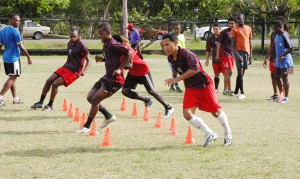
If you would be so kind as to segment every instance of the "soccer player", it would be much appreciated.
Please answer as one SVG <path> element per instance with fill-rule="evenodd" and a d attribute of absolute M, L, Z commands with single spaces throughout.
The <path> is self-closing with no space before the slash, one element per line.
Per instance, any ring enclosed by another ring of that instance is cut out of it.
<path fill-rule="evenodd" d="M 132 67 L 128 72 L 125 81 L 125 83 L 122 89 L 122 94 L 127 97 L 131 99 L 135 99 L 140 100 L 144 102 L 146 107 L 150 107 L 151 106 L 153 102 L 151 98 L 144 97 L 139 95 L 138 93 L 133 91 L 133 89 L 136 89 L 137 85 L 140 84 L 144 85 L 148 93 L 161 103 L 164 106 L 165 110 L 165 117 L 170 117 L 174 111 L 174 109 L 168 104 L 166 104 L 162 96 L 155 90 L 154 86 L 149 67 L 147 63 L 141 59 L 139 57 L 134 51 L 131 47 L 128 46 L 128 41 L 125 37 L 118 35 L 114 35 L 113 38 L 117 41 L 121 43 L 129 49 L 132 53 Z M 124 57 L 123 55 L 122 58 Z"/>
<path fill-rule="evenodd" d="M 44 100 L 51 87 L 51 92 L 50 99 L 47 105 L 44 106 L 43 111 L 51 111 L 53 108 L 53 103 L 58 92 L 58 87 L 64 85 L 66 88 L 81 76 L 83 76 L 88 69 L 90 65 L 90 61 L 89 52 L 87 48 L 80 39 L 79 33 L 77 28 L 72 27 L 69 32 L 70 41 L 68 42 L 68 46 L 67 50 L 68 54 L 66 63 L 62 67 L 57 69 L 46 81 L 43 88 L 39 101 L 30 107 L 34 109 L 42 108 Z"/>
<path fill-rule="evenodd" d="M 234 57 L 233 50 L 231 44 L 231 31 L 235 25 L 235 18 L 231 17 L 228 20 L 229 27 L 228 28 L 221 31 L 219 38 L 219 42 L 217 48 L 216 57 L 216 61 L 220 61 L 221 65 L 221 68 L 224 73 L 224 88 L 223 95 L 228 95 L 232 97 L 233 93 L 231 89 L 231 81 L 232 71 L 234 67 Z"/>
<path fill-rule="evenodd" d="M 30 64 L 32 63 L 31 58 L 24 45 L 23 45 L 21 36 L 20 31 L 16 28 L 18 28 L 20 23 L 20 19 L 19 15 L 15 14 L 10 14 L 9 17 L 9 25 L 3 28 L 0 32 L 0 53 L 3 46 L 5 47 L 3 54 L 4 67 L 6 75 L 8 75 L 8 79 L 7 80 L 4 84 L 1 91 L 0 92 L 0 107 L 5 106 L 4 100 L 3 99 L 6 92 L 10 89 L 13 97 L 13 104 L 19 104 L 23 102 L 18 98 L 16 91 L 16 85 L 15 83 L 17 79 L 21 74 L 20 52 L 22 51 L 27 57 L 27 63 Z"/>
<path fill-rule="evenodd" d="M 275 39 L 276 63 L 275 61 L 276 71 L 276 80 L 279 90 L 280 93 L 283 93 L 284 90 L 284 97 L 283 99 L 279 99 L 278 102 L 283 103 L 284 103 L 288 102 L 289 88 L 290 87 L 288 79 L 288 74 L 292 74 L 293 72 L 293 66 L 294 66 L 292 57 L 291 53 L 293 49 L 293 47 L 290 38 L 289 40 L 289 35 L 284 29 L 284 24 L 281 20 L 276 20 L 274 25 L 275 25 L 276 34 Z"/>
<path fill-rule="evenodd" d="M 202 146 L 205 147 L 209 146 L 213 141 L 217 139 L 217 134 L 213 130 L 209 128 L 201 118 L 195 115 L 196 108 L 204 111 L 209 112 L 216 118 L 217 118 L 224 129 L 224 145 L 227 146 L 232 144 L 232 134 L 226 114 L 222 110 L 217 98 L 212 79 L 202 68 L 200 61 L 196 55 L 187 49 L 178 47 L 178 40 L 176 35 L 168 33 L 163 36 L 163 40 L 161 41 L 161 45 L 164 52 L 168 57 L 168 60 L 171 64 L 173 68 L 181 75 L 176 78 L 165 79 L 165 84 L 170 85 L 182 80 L 184 81 L 185 89 L 184 97 L 183 102 L 183 115 L 186 120 L 191 124 L 205 133 L 205 140 Z"/>
<path fill-rule="evenodd" d="M 143 58 L 143 57 L 141 53 L 140 43 L 142 39 L 137 29 L 134 28 L 134 24 L 130 23 L 131 24 L 128 24 L 127 28 L 129 31 L 130 32 L 129 37 L 131 46 L 136 52 L 140 57 L 142 60 Z"/>
<path fill-rule="evenodd" d="M 277 92 L 277 88 L 275 74 L 275 69 L 276 69 L 274 64 L 275 64 L 276 55 L 275 46 L 275 39 L 276 33 L 275 28 L 271 34 L 270 45 L 267 54 L 263 63 L 263 67 L 266 68 L 267 62 L 268 57 L 269 59 L 269 69 L 271 76 L 272 85 L 273 89 L 273 95 L 268 98 L 268 100 L 277 100 L 278 97 Z"/>
<path fill-rule="evenodd" d="M 252 57 L 252 44 L 251 46 L 252 31 L 251 27 L 244 24 L 244 22 L 245 18 L 243 14 L 239 13 L 236 16 L 236 21 L 237 25 L 231 30 L 231 42 L 235 56 L 236 64 L 238 75 L 236 79 L 236 85 L 235 89 L 234 94 L 235 97 L 241 100 L 245 99 L 246 97 L 244 94 L 243 77 L 245 73 L 245 70 L 248 69 L 248 64 L 250 65 L 252 61 L 251 59 Z M 241 93 L 239 95 L 239 89 Z"/>
<path fill-rule="evenodd" d="M 218 23 L 214 23 L 216 24 L 213 24 L 213 33 L 207 41 L 206 46 L 206 61 L 205 63 L 207 67 L 209 64 L 209 56 L 212 51 L 212 63 L 214 74 L 214 79 L 215 89 L 217 93 L 220 80 L 219 76 L 222 71 L 221 65 L 220 61 L 216 61 L 216 56 L 217 48 L 219 41 L 219 37 L 221 30 L 221 28 Z"/>
<path fill-rule="evenodd" d="M 181 25 L 177 23 L 177 24 L 174 25 L 173 32 L 177 37 L 178 39 L 178 46 L 182 47 L 180 48 L 185 48 L 185 38 L 184 34 L 181 34 Z M 178 83 L 177 83 L 170 85 L 170 91 L 175 91 L 181 93 L 182 93 L 182 91 L 179 86 Z M 171 65 L 169 63 L 172 73 L 172 77 L 175 78 L 177 77 L 178 73 L 177 74 L 176 70 L 172 69 Z M 175 85 L 175 89 L 174 87 Z"/>
<path fill-rule="evenodd" d="M 103 23 L 98 26 L 98 30 L 97 30 L 99 37 L 103 43 L 103 52 L 104 58 L 97 56 L 95 58 L 96 62 L 100 61 L 104 61 L 105 63 L 106 72 L 104 76 L 99 79 L 94 85 L 88 94 L 87 99 L 91 106 L 88 118 L 83 128 L 77 131 L 83 133 L 89 133 L 91 124 L 97 114 L 98 110 L 103 114 L 105 118 L 99 128 L 104 128 L 110 123 L 116 120 L 116 116 L 112 115 L 100 102 L 111 96 L 115 93 L 120 89 L 121 89 L 124 83 L 124 77 L 123 72 L 124 68 L 132 57 L 132 53 L 128 49 L 128 48 L 121 44 L 111 37 L 111 26 L 107 23 Z M 120 60 L 122 55 L 126 56 L 121 63 Z"/>

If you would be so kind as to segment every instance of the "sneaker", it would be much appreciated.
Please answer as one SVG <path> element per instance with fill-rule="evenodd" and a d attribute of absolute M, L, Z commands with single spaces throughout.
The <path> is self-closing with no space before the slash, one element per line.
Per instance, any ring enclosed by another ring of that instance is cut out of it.
<path fill-rule="evenodd" d="M 182 91 L 178 86 L 176 89 L 176 92 L 181 93 L 182 93 Z"/>
<path fill-rule="evenodd" d="M 90 129 L 90 128 L 83 127 L 75 132 L 80 133 L 86 133 L 84 134 L 89 133 Z"/>
<path fill-rule="evenodd" d="M 21 99 L 17 99 L 19 100 L 13 100 L 13 104 L 22 104 L 23 103 Z"/>
<path fill-rule="evenodd" d="M 234 92 L 232 91 L 228 91 L 228 96 L 233 96 L 234 94 Z"/>
<path fill-rule="evenodd" d="M 41 110 L 46 111 L 50 111 L 54 108 L 51 106 L 47 105 Z"/>
<path fill-rule="evenodd" d="M 227 91 L 223 91 L 223 95 L 228 95 L 230 93 Z"/>
<path fill-rule="evenodd" d="M 166 109 L 165 112 L 164 118 L 165 117 L 169 117 L 174 113 L 174 109 L 172 106 L 170 109 Z"/>
<path fill-rule="evenodd" d="M 108 124 L 117 120 L 116 116 L 112 115 L 113 116 L 109 119 L 104 119 L 102 123 L 102 124 L 98 127 L 103 128 L 107 127 Z"/>
<path fill-rule="evenodd" d="M 230 135 L 228 135 L 224 137 L 224 146 L 228 146 L 232 144 L 232 136 Z"/>
<path fill-rule="evenodd" d="M 145 103 L 145 107 L 146 107 L 150 108 L 153 102 L 154 101 L 150 98 L 146 98 L 147 103 L 146 101 Z"/>
<path fill-rule="evenodd" d="M 38 103 L 33 103 L 35 104 L 30 107 L 33 109 L 42 108 L 42 103 L 36 102 Z"/>
<path fill-rule="evenodd" d="M 216 133 L 213 133 L 205 136 L 205 142 L 201 145 L 204 147 L 208 147 L 212 142 L 216 140 L 218 136 L 217 135 Z"/>
<path fill-rule="evenodd" d="M 240 94 L 238 98 L 238 99 L 243 100 L 247 97 L 243 94 Z"/>
<path fill-rule="evenodd" d="M 3 100 L 0 100 L 0 107 L 5 106 L 5 104 Z"/>
<path fill-rule="evenodd" d="M 283 104 L 288 102 L 288 99 L 289 98 L 285 97 L 280 101 L 278 101 L 278 102 Z"/>
<path fill-rule="evenodd" d="M 171 91 L 175 91 L 174 85 L 171 85 L 170 89 L 168 90 Z"/>
<path fill-rule="evenodd" d="M 278 97 L 278 95 L 273 95 L 268 98 L 266 99 L 269 100 L 276 100 Z"/>
<path fill-rule="evenodd" d="M 238 98 L 239 98 L 240 94 L 233 94 L 233 97 Z"/>

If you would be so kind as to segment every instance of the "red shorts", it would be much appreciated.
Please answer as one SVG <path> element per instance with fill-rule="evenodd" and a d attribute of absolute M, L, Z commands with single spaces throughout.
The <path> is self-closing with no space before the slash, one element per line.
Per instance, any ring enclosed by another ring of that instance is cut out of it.
<path fill-rule="evenodd" d="M 221 107 L 221 106 L 218 101 L 217 95 L 213 82 L 210 82 L 210 85 L 206 87 L 201 89 L 187 88 L 186 87 L 183 101 L 183 109 L 190 108 L 198 107 L 199 109 L 200 110 L 208 112 L 217 112 Z"/>
<path fill-rule="evenodd" d="M 224 56 L 220 57 L 220 59 L 222 66 L 221 64 L 222 68 L 222 71 L 225 72 L 225 70 L 233 70 L 234 66 L 234 60 L 235 62 L 234 58 L 233 58 L 229 56 Z"/>
<path fill-rule="evenodd" d="M 62 77 L 64 81 L 66 87 L 73 83 L 73 82 L 79 78 L 79 76 L 73 72 L 69 70 L 66 68 L 63 67 L 58 69 L 54 72 L 59 76 Z"/>
<path fill-rule="evenodd" d="M 213 68 L 214 74 L 219 74 L 223 72 L 221 67 L 221 63 L 214 63 L 212 64 Z"/>
<path fill-rule="evenodd" d="M 274 65 L 274 62 L 270 61 L 269 68 L 269 69 L 271 72 L 275 72 L 276 68 Z"/>

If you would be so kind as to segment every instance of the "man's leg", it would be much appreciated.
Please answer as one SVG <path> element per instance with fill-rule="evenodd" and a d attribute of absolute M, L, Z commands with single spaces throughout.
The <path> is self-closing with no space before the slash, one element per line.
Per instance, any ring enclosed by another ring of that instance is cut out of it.
<path fill-rule="evenodd" d="M 64 81 L 63 78 L 60 77 L 58 78 L 54 81 L 53 80 L 51 91 L 50 99 L 48 104 L 46 105 L 52 107 L 53 105 L 53 103 L 58 92 L 58 87 L 64 85 Z"/>
<path fill-rule="evenodd" d="M 7 80 L 4 84 L 0 93 L 0 100 L 3 100 L 3 97 L 6 92 L 13 86 L 17 78 L 17 76 L 15 75 L 9 75 L 8 79 Z M 14 90 L 14 92 L 12 90 L 12 93 L 15 93 L 15 90 L 16 89 L 11 89 Z M 13 88 L 15 88 L 14 86 Z"/>
<path fill-rule="evenodd" d="M 213 112 L 212 115 L 216 118 L 217 118 L 219 122 L 222 126 L 224 130 L 224 145 L 227 146 L 232 144 L 232 132 L 230 128 L 227 116 L 223 111 L 219 109 L 217 112 Z"/>
<path fill-rule="evenodd" d="M 215 89 L 218 93 L 218 90 L 220 79 L 219 77 L 220 73 L 215 73 L 214 79 Z"/>

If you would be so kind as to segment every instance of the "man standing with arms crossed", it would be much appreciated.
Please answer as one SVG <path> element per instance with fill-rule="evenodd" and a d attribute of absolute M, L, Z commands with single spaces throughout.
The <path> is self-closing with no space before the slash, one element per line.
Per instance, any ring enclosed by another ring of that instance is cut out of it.
<path fill-rule="evenodd" d="M 252 39 L 252 31 L 251 27 L 244 24 L 244 22 L 245 18 L 243 14 L 239 13 L 236 16 L 236 21 L 237 25 L 231 30 L 231 42 L 232 46 L 235 56 L 236 64 L 238 75 L 236 81 L 236 85 L 235 89 L 234 94 L 235 97 L 241 100 L 245 99 L 246 97 L 244 94 L 243 82 L 243 78 L 245 71 L 248 67 L 248 63 L 251 64 L 252 52 L 251 37 Z M 239 95 L 239 89 L 241 93 Z"/>
<path fill-rule="evenodd" d="M 20 56 L 21 51 L 27 56 L 28 64 L 32 63 L 30 56 L 25 47 L 22 43 L 22 40 L 20 32 L 17 28 L 18 28 L 20 23 L 20 19 L 19 15 L 15 14 L 11 14 L 9 17 L 9 26 L 6 27 L 1 30 L 0 35 L 0 53 L 3 46 L 5 47 L 5 49 L 3 53 L 3 59 L 4 63 L 5 73 L 9 76 L 2 89 L 0 92 L 0 107 L 5 105 L 4 100 L 3 102 L 4 95 L 10 88 L 12 93 L 13 99 L 13 104 L 20 104 L 21 100 L 17 97 L 16 91 L 16 87 L 15 83 L 17 78 L 21 75 L 21 71 Z"/>

